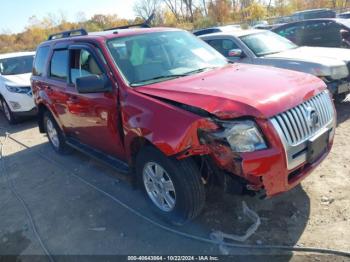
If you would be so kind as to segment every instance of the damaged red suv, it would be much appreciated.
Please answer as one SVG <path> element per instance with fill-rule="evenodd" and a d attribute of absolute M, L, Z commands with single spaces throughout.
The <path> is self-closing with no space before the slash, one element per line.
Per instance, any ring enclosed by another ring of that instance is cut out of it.
<path fill-rule="evenodd" d="M 53 149 L 63 154 L 70 146 L 104 162 L 126 175 L 143 188 L 149 201 L 158 212 L 173 223 L 181 224 L 199 215 L 205 203 L 206 187 L 213 184 L 221 187 L 223 191 L 232 193 L 257 192 L 261 196 L 270 197 L 289 190 L 298 184 L 325 158 L 331 147 L 335 131 L 335 110 L 325 84 L 314 76 L 296 72 L 266 67 L 230 63 L 212 48 L 186 31 L 166 28 L 148 28 L 120 29 L 116 28 L 106 32 L 88 33 L 82 29 L 53 35 L 38 47 L 33 70 L 32 87 L 39 114 L 39 127 L 41 132 L 46 132 Z"/>

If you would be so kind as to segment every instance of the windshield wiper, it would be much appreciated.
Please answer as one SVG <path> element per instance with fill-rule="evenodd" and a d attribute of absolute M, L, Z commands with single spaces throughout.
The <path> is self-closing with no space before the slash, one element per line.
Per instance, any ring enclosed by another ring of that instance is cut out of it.
<path fill-rule="evenodd" d="M 143 83 L 159 80 L 173 79 L 181 77 L 183 77 L 206 71 L 211 69 L 218 68 L 216 67 L 204 67 L 206 68 L 202 68 L 187 72 L 182 74 L 164 75 L 159 76 L 155 77 L 145 80 L 134 82 L 130 83 L 130 86 L 135 87 L 143 85 Z"/>
<path fill-rule="evenodd" d="M 180 77 L 187 76 L 187 74 L 176 74 L 172 75 L 163 75 L 159 76 L 144 80 L 130 83 L 130 86 L 134 86 L 133 87 L 142 85 L 142 83 L 158 80 L 167 79 L 172 79 Z"/>
<path fill-rule="evenodd" d="M 206 71 L 217 68 L 218 67 L 206 67 L 198 69 L 192 71 L 186 72 L 185 76 L 186 75 L 190 75 Z"/>

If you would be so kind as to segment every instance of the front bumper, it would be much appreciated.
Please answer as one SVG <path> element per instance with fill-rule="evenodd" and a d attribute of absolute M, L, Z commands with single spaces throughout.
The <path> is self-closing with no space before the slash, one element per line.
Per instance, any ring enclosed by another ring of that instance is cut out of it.
<path fill-rule="evenodd" d="M 2 95 L 13 113 L 13 114 L 17 115 L 21 115 L 21 114 L 25 116 L 34 114 L 36 107 L 34 101 L 33 96 L 29 94 L 23 94 L 10 92 L 4 89 L 2 93 Z"/>
<path fill-rule="evenodd" d="M 36 107 L 31 110 L 27 111 L 19 111 L 12 113 L 17 117 L 21 118 L 24 117 L 22 118 L 28 117 L 32 117 L 37 115 L 38 111 Z"/>
<path fill-rule="evenodd" d="M 269 149 L 255 152 L 236 155 L 231 152 L 229 148 L 225 150 L 222 146 L 220 151 L 211 155 L 217 167 L 233 178 L 238 176 L 245 180 L 245 183 L 248 190 L 255 191 L 263 191 L 265 197 L 271 197 L 290 190 L 296 186 L 314 170 L 326 157 L 330 151 L 333 143 L 333 136 L 331 136 L 326 151 L 321 155 L 314 162 L 310 163 L 306 161 L 300 164 L 292 170 L 288 169 L 286 154 L 282 142 L 275 131 L 271 132 L 273 128 L 271 124 L 269 141 L 271 141 L 271 146 Z"/>
<path fill-rule="evenodd" d="M 237 175 L 243 178 L 246 182 L 248 189 L 257 191 L 262 189 L 266 191 L 266 195 L 270 197 L 289 190 L 294 187 L 312 171 L 328 154 L 332 146 L 335 133 L 336 121 L 335 109 L 328 91 L 324 91 L 301 104 L 266 120 L 262 119 L 255 120 L 265 136 L 265 141 L 268 141 L 268 149 L 259 151 L 238 154 L 231 151 L 227 146 L 221 145 L 211 146 L 212 157 L 219 169 L 223 170 L 232 175 Z M 311 118 L 311 112 L 318 116 L 317 118 Z M 309 119 L 318 121 L 317 122 L 307 121 Z M 310 115 L 306 114 L 310 111 Z"/>

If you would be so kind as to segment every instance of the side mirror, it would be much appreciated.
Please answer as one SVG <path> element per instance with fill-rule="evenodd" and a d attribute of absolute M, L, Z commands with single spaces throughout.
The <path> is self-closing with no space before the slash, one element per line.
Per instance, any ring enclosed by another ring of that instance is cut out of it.
<path fill-rule="evenodd" d="M 231 49 L 233 50 L 229 50 L 228 55 L 228 57 L 234 57 L 239 58 L 243 57 L 243 53 L 244 54 L 242 50 L 240 49 Z"/>
<path fill-rule="evenodd" d="M 95 75 L 90 75 L 88 76 L 80 77 L 76 79 L 76 87 L 79 93 L 99 93 L 108 92 L 112 91 L 112 85 L 110 81 L 106 76 L 102 75 L 103 76 Z"/>

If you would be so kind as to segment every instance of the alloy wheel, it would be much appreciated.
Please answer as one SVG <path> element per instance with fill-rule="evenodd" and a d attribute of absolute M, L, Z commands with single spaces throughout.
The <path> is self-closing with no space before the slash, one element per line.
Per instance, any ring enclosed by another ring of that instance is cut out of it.
<path fill-rule="evenodd" d="M 51 142 L 55 148 L 59 148 L 59 140 L 57 131 L 52 121 L 48 118 L 46 122 L 46 127 L 48 136 Z"/>
<path fill-rule="evenodd" d="M 158 164 L 153 162 L 149 162 L 144 166 L 143 173 L 143 180 L 146 191 L 148 195 L 154 204 L 160 209 L 165 212 L 169 212 L 173 210 L 176 204 L 176 195 L 175 188 L 173 182 L 167 172 Z"/>

